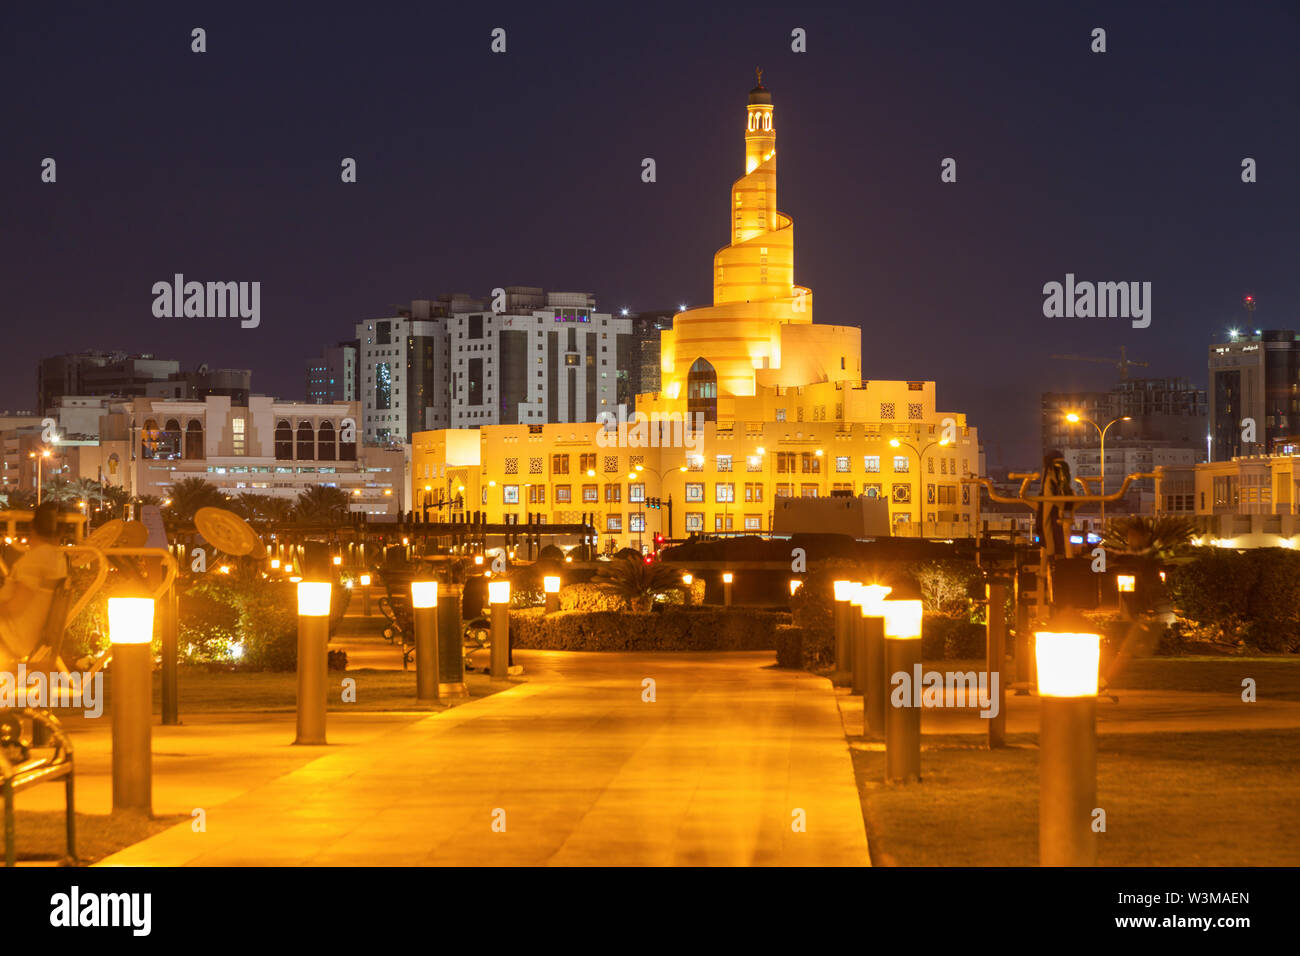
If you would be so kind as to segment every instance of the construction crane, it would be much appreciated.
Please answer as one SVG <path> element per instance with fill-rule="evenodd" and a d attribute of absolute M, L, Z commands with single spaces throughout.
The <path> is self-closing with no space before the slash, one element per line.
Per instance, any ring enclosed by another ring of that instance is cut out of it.
<path fill-rule="evenodd" d="M 1110 364 L 1119 369 L 1122 380 L 1128 380 L 1128 367 L 1148 367 L 1150 363 L 1143 361 L 1127 360 L 1126 347 L 1120 345 L 1120 358 L 1117 362 L 1116 359 L 1069 354 L 1065 355 L 1053 354 L 1050 358 L 1060 360 L 1072 360 Z"/>

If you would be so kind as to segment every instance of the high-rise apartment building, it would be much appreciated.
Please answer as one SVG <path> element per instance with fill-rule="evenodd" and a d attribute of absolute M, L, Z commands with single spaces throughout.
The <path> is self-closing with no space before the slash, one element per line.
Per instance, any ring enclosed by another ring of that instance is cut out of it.
<path fill-rule="evenodd" d="M 1213 461 L 1224 461 L 1240 455 L 1271 454 L 1282 443 L 1293 443 L 1300 432 L 1300 332 L 1263 329 L 1252 334 L 1232 333 L 1227 342 L 1216 343 L 1209 348 L 1210 438 Z"/>
<path fill-rule="evenodd" d="M 326 404 L 357 400 L 360 393 L 359 341 L 347 340 L 322 350 L 321 355 L 306 360 L 306 402 L 314 404 Z"/>

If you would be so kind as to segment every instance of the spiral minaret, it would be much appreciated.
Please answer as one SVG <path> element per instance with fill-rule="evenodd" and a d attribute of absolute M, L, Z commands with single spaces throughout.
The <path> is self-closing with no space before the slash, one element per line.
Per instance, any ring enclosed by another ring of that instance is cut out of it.
<path fill-rule="evenodd" d="M 679 313 L 670 332 L 662 333 L 661 368 L 665 394 L 671 399 L 695 397 L 710 391 L 717 396 L 754 396 L 758 385 L 803 384 L 837 378 L 818 358 L 801 355 L 795 363 L 783 362 L 783 348 L 789 350 L 797 337 L 789 334 L 791 326 L 809 326 L 813 319 L 811 291 L 794 283 L 793 221 L 777 207 L 777 160 L 775 112 L 770 92 L 763 84 L 760 69 L 758 85 L 749 93 L 744 126 L 744 174 L 732 184 L 729 200 L 729 243 L 713 255 L 713 305 Z M 836 371 L 856 372 L 859 358 L 854 353 L 850 370 L 847 349 L 837 344 Z"/>

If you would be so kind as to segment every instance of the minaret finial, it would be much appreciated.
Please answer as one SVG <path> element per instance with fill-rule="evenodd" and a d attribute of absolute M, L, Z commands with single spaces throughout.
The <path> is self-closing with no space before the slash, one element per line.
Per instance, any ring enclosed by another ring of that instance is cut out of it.
<path fill-rule="evenodd" d="M 763 72 L 762 68 L 756 68 L 757 83 L 760 88 L 762 85 L 762 78 Z"/>

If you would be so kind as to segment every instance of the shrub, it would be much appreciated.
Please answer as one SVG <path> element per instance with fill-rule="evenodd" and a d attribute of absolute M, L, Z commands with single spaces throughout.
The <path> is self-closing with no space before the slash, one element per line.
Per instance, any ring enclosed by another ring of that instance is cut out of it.
<path fill-rule="evenodd" d="M 561 611 L 617 611 L 624 605 L 621 599 L 592 584 L 578 583 L 562 587 L 559 594 Z"/>
<path fill-rule="evenodd" d="M 777 625 L 774 635 L 777 663 L 777 667 L 797 669 L 803 668 L 802 645 L 803 630 L 795 625 Z"/>
<path fill-rule="evenodd" d="M 1240 553 L 1224 549 L 1199 549 L 1191 561 L 1173 567 L 1168 575 L 1168 585 L 1178 619 L 1178 633 L 1189 637 L 1204 636 L 1222 643 L 1247 646 L 1265 652 L 1300 651 L 1300 555 L 1288 549 L 1260 548 Z"/>
<path fill-rule="evenodd" d="M 967 615 L 952 616 L 935 613 L 928 613 L 923 616 L 922 639 L 922 656 L 931 659 L 975 659 L 984 657 L 986 653 L 986 633 L 983 625 L 972 622 Z"/>
<path fill-rule="evenodd" d="M 537 609 L 513 611 L 510 616 L 511 642 L 516 647 L 555 650 L 594 651 L 636 650 L 643 651 L 697 650 L 704 651 L 776 649 L 776 627 L 789 623 L 789 614 L 745 608 L 713 608 L 689 611 L 666 607 L 660 612 L 596 611 L 563 611 L 548 615 Z"/>

